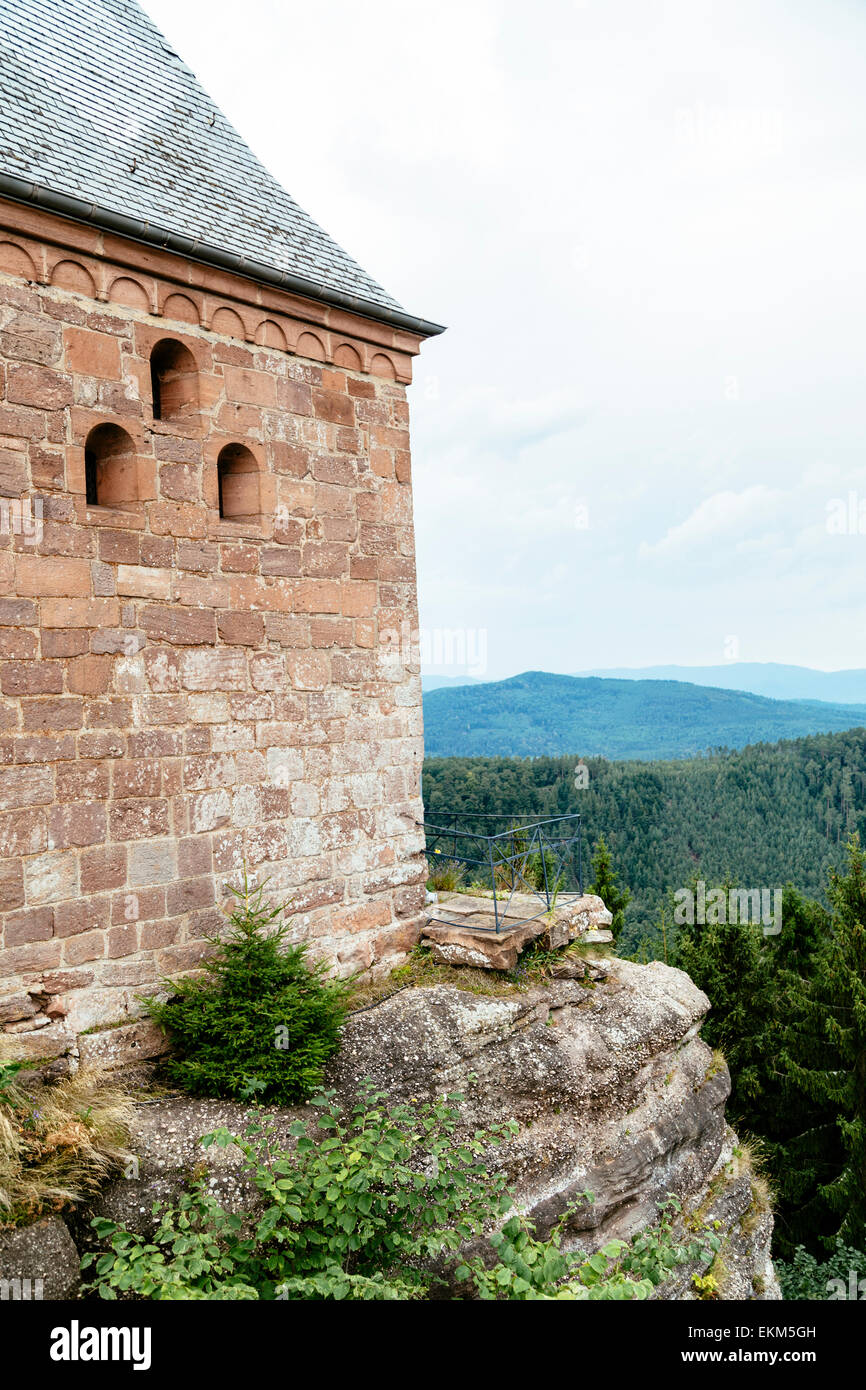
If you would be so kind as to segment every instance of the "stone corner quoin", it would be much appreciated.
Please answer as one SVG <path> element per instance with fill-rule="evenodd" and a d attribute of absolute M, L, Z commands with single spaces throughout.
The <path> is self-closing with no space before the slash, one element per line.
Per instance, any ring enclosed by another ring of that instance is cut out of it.
<path fill-rule="evenodd" d="M 201 963 L 206 937 L 223 928 L 226 885 L 269 878 L 268 896 L 291 900 L 292 934 L 341 973 L 390 970 L 418 939 L 425 893 L 420 774 L 423 754 L 420 675 L 410 635 L 418 628 L 406 387 L 419 335 L 86 227 L 41 210 L 0 201 L 0 1056 L 40 1060 L 75 1051 L 82 1031 L 137 1018 L 138 994 Z"/>

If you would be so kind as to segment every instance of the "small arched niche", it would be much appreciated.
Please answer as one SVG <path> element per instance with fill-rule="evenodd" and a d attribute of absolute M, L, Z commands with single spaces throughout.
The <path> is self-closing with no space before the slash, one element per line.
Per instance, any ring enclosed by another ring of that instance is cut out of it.
<path fill-rule="evenodd" d="M 85 445 L 86 505 L 119 508 L 128 508 L 138 502 L 138 468 L 134 441 L 126 431 L 114 424 L 102 424 L 89 432 Z"/>
<path fill-rule="evenodd" d="M 242 444 L 229 444 L 220 451 L 217 462 L 220 518 L 227 521 L 240 522 L 258 522 L 260 518 L 260 488 L 258 464 L 252 452 Z"/>
<path fill-rule="evenodd" d="M 153 419 L 184 422 L 197 414 L 199 402 L 197 365 L 192 354 L 181 342 L 174 339 L 162 339 L 154 346 L 150 358 L 153 410 Z"/>

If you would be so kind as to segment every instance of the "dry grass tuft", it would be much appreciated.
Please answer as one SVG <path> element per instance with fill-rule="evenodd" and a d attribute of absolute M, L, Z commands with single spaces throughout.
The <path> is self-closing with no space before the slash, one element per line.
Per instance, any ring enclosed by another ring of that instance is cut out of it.
<path fill-rule="evenodd" d="M 765 1162 L 765 1154 L 762 1142 L 754 1137 L 741 1138 L 734 1151 L 736 1175 L 748 1175 L 751 1189 L 751 1204 L 741 1219 L 740 1223 L 743 1233 L 747 1235 L 753 1231 L 767 1212 L 772 1211 L 773 1199 L 772 1188 L 761 1170 Z"/>
<path fill-rule="evenodd" d="M 131 1157 L 126 1146 L 135 1103 L 127 1090 L 101 1068 L 88 1067 L 56 1085 L 44 1086 L 31 1092 L 16 1081 L 17 1067 L 0 1068 L 0 1224 L 15 1224 L 87 1199 Z"/>

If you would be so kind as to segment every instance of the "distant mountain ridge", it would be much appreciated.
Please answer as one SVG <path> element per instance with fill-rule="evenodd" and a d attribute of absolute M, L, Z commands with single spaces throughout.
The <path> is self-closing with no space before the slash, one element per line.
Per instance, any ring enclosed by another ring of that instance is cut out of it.
<path fill-rule="evenodd" d="M 582 678 L 645 680 L 672 680 L 721 689 L 738 690 L 781 700 L 816 700 L 845 705 L 866 703 L 866 667 L 827 671 L 796 665 L 768 662 L 727 662 L 707 666 L 659 665 L 636 668 L 595 668 L 567 673 Z M 491 683 L 479 677 L 426 674 L 421 676 L 425 693 L 438 688 Z"/>
<path fill-rule="evenodd" d="M 577 676 L 635 680 L 672 680 L 724 689 L 744 691 L 780 700 L 817 700 L 846 705 L 866 703 L 866 669 L 852 669 L 825 671 L 800 666 L 768 662 L 731 662 L 709 666 L 695 666 L 663 665 L 640 668 L 593 669 L 572 673 Z"/>
<path fill-rule="evenodd" d="M 424 697 L 425 749 L 427 757 L 468 756 L 555 756 L 573 754 L 619 759 L 681 758 L 703 754 L 710 748 L 732 748 L 866 726 L 866 704 L 838 704 L 813 700 L 777 700 L 753 693 L 676 680 L 566 676 L 540 672 L 527 672 L 506 680 L 428 690 Z"/>
<path fill-rule="evenodd" d="M 450 687 L 483 683 L 479 678 L 467 675 L 461 676 L 427 675 L 422 674 L 422 687 L 425 692 L 444 687 Z"/>

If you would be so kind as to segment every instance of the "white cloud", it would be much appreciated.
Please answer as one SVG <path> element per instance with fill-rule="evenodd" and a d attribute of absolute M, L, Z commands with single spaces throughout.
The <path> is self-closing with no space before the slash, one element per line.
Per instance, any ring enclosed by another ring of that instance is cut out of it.
<path fill-rule="evenodd" d="M 727 0 L 723 24 L 712 0 L 593 0 L 528 7 L 516 0 L 445 0 L 435 6 L 329 0 L 327 6 L 246 0 L 243 25 L 231 0 L 143 0 L 146 6 L 266 163 L 304 206 L 411 310 L 448 324 L 450 332 L 424 346 L 411 393 L 420 601 L 426 625 L 486 627 L 492 675 L 530 667 L 560 669 L 721 659 L 725 634 L 738 633 L 743 659 L 866 666 L 866 537 L 827 537 L 825 502 L 854 486 L 864 495 L 862 425 L 866 299 L 866 111 L 861 94 L 866 7 L 830 0 L 809 15 L 786 0 Z M 584 498 L 590 529 L 571 531 L 572 506 Z"/>
<path fill-rule="evenodd" d="M 681 559 L 698 551 L 705 555 L 724 546 L 728 554 L 732 543 L 738 550 L 748 540 L 755 541 L 749 534 L 777 514 L 785 494 L 760 484 L 738 493 L 731 491 L 718 492 L 701 502 L 684 521 L 675 525 L 656 544 L 642 543 L 640 550 L 641 556 Z"/>

